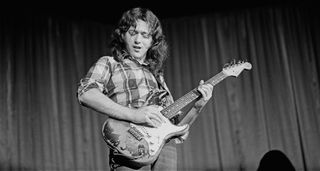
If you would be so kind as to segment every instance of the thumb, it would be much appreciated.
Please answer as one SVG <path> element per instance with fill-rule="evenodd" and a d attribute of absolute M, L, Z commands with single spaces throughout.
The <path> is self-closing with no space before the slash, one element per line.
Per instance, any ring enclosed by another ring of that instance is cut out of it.
<path fill-rule="evenodd" d="M 202 79 L 199 84 L 201 85 L 205 83 L 204 82 Z"/>

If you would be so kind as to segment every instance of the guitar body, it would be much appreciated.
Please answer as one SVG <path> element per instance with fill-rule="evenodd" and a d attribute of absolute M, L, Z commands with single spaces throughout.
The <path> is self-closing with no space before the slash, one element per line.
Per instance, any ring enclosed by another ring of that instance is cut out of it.
<path fill-rule="evenodd" d="M 103 137 L 107 144 L 110 148 L 116 151 L 116 155 L 123 158 L 123 160 L 126 160 L 126 165 L 133 167 L 141 167 L 153 163 L 158 157 L 162 148 L 168 140 L 174 137 L 182 135 L 188 131 L 188 125 L 178 126 L 174 125 L 168 120 L 158 128 L 154 128 L 146 126 L 139 125 L 124 121 L 109 118 L 104 122 L 102 131 Z"/>

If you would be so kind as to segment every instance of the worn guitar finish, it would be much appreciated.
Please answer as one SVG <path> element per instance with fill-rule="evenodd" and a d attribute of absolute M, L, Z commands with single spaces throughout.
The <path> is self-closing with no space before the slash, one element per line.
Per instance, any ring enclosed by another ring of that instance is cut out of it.
<path fill-rule="evenodd" d="M 163 146 L 171 139 L 185 134 L 188 131 L 189 125 L 175 125 L 169 120 L 177 116 L 183 116 L 178 118 L 183 118 L 189 110 L 191 106 L 199 99 L 201 98 L 201 93 L 195 88 L 177 100 L 172 104 L 160 111 L 167 119 L 160 127 L 154 128 L 136 124 L 125 121 L 117 120 L 109 117 L 104 123 L 102 129 L 102 135 L 109 148 L 114 149 L 119 157 L 123 158 L 124 162 L 128 167 L 137 168 L 153 163 L 158 157 Z M 219 73 L 205 82 L 213 85 L 214 86 L 229 76 L 238 76 L 243 69 L 251 69 L 251 64 L 247 62 L 239 62 L 226 67 Z M 147 99 L 146 105 L 160 105 L 162 96 L 167 92 L 164 91 L 156 91 Z"/>

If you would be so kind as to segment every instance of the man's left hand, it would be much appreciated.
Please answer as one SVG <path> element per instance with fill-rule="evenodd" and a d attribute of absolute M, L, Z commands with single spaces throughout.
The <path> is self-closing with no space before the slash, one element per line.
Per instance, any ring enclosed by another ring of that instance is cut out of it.
<path fill-rule="evenodd" d="M 195 108 L 200 109 L 205 105 L 212 96 L 213 89 L 213 85 L 208 83 L 209 84 L 204 84 L 204 82 L 205 81 L 201 80 L 198 87 L 198 91 L 202 94 L 202 96 L 195 104 Z"/>

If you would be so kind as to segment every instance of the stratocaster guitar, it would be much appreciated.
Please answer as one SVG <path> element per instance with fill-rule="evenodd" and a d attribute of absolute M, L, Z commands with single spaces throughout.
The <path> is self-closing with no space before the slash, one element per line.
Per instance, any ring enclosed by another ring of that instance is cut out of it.
<path fill-rule="evenodd" d="M 189 125 L 176 125 L 171 122 L 170 119 L 187 113 L 189 109 L 186 110 L 187 106 L 194 104 L 197 100 L 201 98 L 201 93 L 195 88 L 177 100 L 172 104 L 160 111 L 167 119 L 160 127 L 154 128 L 111 118 L 108 118 L 104 123 L 102 127 L 102 135 L 109 148 L 113 149 L 123 162 L 123 163 L 129 167 L 138 168 L 153 163 L 158 157 L 162 148 L 169 140 L 182 135 L 188 131 Z M 222 71 L 205 82 L 213 85 L 214 86 L 229 76 L 233 76 L 237 77 L 244 69 L 250 70 L 252 66 L 250 63 L 241 61 L 237 62 L 233 61 L 234 62 L 224 67 Z M 146 105 L 157 105 L 161 100 L 161 96 L 166 92 L 158 91 L 147 99 Z"/>

